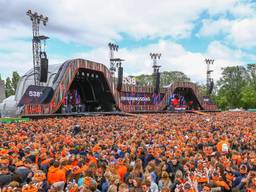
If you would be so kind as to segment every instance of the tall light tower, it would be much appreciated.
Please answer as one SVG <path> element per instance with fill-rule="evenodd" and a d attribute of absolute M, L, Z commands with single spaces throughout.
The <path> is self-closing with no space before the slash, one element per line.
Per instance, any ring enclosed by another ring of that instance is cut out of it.
<path fill-rule="evenodd" d="M 154 81 L 153 83 L 155 84 L 155 88 L 154 92 L 157 94 L 159 93 L 160 87 L 160 74 L 159 70 L 161 66 L 157 64 L 157 61 L 160 60 L 161 56 L 161 53 L 150 53 L 150 56 L 153 61 L 153 73 Z"/>
<path fill-rule="evenodd" d="M 113 76 L 114 72 L 115 74 L 116 68 L 115 64 L 116 60 L 115 62 L 114 52 L 118 52 L 119 47 L 118 45 L 113 43 L 109 43 L 108 45 L 110 52 L 110 70 Z"/>
<path fill-rule="evenodd" d="M 153 67 L 152 65 L 153 69 L 153 73 L 155 73 L 159 72 L 159 70 L 161 66 L 159 65 L 157 65 L 157 60 L 160 60 L 161 56 L 161 53 L 150 53 L 150 56 L 153 61 Z"/>
<path fill-rule="evenodd" d="M 210 95 L 212 92 L 214 84 L 213 79 L 211 76 L 211 73 L 214 71 L 210 69 L 210 65 L 213 65 L 214 63 L 214 59 L 205 59 L 205 62 L 207 66 L 206 79 L 207 94 Z"/>
<path fill-rule="evenodd" d="M 32 13 L 31 9 L 30 11 L 29 9 L 26 13 L 30 18 L 32 22 L 32 29 L 33 37 L 32 42 L 33 58 L 34 76 L 34 84 L 36 85 L 40 85 L 41 73 L 41 58 L 46 59 L 47 59 L 47 66 L 48 64 L 48 60 L 45 51 L 42 52 L 41 49 L 41 41 L 45 41 L 49 38 L 48 37 L 40 35 L 39 32 L 39 28 L 41 21 L 45 27 L 48 21 L 48 17 L 44 17 L 41 13 L 40 15 L 36 12 Z"/>

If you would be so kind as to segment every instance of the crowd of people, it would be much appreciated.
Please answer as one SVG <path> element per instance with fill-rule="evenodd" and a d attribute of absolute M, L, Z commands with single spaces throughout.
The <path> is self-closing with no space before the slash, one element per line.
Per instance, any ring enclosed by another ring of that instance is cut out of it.
<path fill-rule="evenodd" d="M 233 113 L 229 112 L 222 112 L 203 115 L 195 114 L 148 114 L 125 116 L 108 116 L 53 118 L 17 123 L 0 125 L 0 187 L 2 192 L 20 191 L 25 192 L 55 192 L 60 191 L 79 192 L 192 192 L 229 191 L 256 192 L 256 114 L 244 112 Z"/>

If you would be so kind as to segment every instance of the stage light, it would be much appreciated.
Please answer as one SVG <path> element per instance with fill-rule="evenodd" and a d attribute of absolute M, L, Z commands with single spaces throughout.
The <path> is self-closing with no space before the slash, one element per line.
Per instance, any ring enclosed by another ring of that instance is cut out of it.
<path fill-rule="evenodd" d="M 119 46 L 116 44 L 109 42 L 108 45 L 110 53 L 110 66 L 109 68 L 113 75 L 116 70 L 117 61 L 114 56 L 114 53 L 115 51 L 118 52 Z"/>
<path fill-rule="evenodd" d="M 29 10 L 25 13 L 30 16 L 32 14 L 31 10 Z"/>

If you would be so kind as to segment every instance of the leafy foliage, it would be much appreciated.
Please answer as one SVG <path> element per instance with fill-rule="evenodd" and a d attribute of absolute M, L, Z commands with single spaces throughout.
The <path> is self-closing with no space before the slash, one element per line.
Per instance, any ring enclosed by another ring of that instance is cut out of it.
<path fill-rule="evenodd" d="M 165 72 L 161 72 L 160 81 L 160 86 L 168 85 L 176 81 L 190 81 L 190 78 L 185 75 L 184 73 L 177 71 L 173 71 L 167 72 L 169 71 L 163 71 Z M 136 79 L 139 83 L 139 85 L 152 85 L 154 84 L 153 80 L 154 81 L 153 75 L 143 75 L 145 74 L 134 77 L 136 78 Z"/>
<path fill-rule="evenodd" d="M 20 77 L 21 76 L 17 73 L 19 72 L 14 71 L 12 74 L 12 77 L 11 78 L 9 77 L 6 78 L 5 83 L 5 93 L 6 97 L 8 97 L 15 94 L 17 87 Z M 1 77 L 0 75 L 0 79 L 1 81 Z"/>
<path fill-rule="evenodd" d="M 249 65 L 246 67 L 240 66 L 236 66 L 228 67 L 224 68 L 222 72 L 222 76 L 218 82 L 217 83 L 218 90 L 216 95 L 213 96 L 215 103 L 222 109 L 236 108 L 240 108 L 241 107 L 246 109 L 251 108 L 256 108 L 256 65 Z"/>

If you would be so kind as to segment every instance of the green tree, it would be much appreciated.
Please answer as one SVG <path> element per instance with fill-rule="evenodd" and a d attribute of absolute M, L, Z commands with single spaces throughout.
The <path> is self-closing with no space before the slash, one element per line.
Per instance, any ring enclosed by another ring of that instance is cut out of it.
<path fill-rule="evenodd" d="M 14 71 L 12 74 L 12 78 L 11 83 L 13 90 L 16 91 L 18 83 L 20 79 L 20 74 L 19 76 L 18 72 Z"/>
<path fill-rule="evenodd" d="M 149 75 L 141 74 L 143 75 L 135 76 L 135 78 L 139 83 L 139 85 L 153 85 L 153 75 Z"/>
<path fill-rule="evenodd" d="M 169 71 L 163 71 L 165 72 L 161 72 L 160 81 L 160 86 L 168 85 L 176 81 L 190 81 L 190 78 L 185 75 L 184 73 L 177 71 L 173 71 L 167 72 Z M 154 80 L 153 75 L 147 75 L 143 74 L 135 77 L 137 81 L 138 81 L 140 85 L 154 85 Z"/>
<path fill-rule="evenodd" d="M 7 77 L 5 85 L 5 91 L 6 97 L 8 97 L 15 94 L 15 91 L 12 86 L 12 82 L 10 78 L 11 77 Z"/>
<path fill-rule="evenodd" d="M 249 86 L 246 86 L 242 89 L 241 94 L 241 101 L 242 107 L 246 109 L 251 108 L 256 108 L 256 91 L 251 85 L 247 85 Z"/>
<path fill-rule="evenodd" d="M 215 99 L 217 104 L 223 108 L 234 108 L 243 106 L 241 100 L 243 88 L 248 85 L 248 84 L 250 77 L 245 67 L 241 66 L 233 66 L 231 67 L 227 67 L 223 69 L 222 76 L 220 80 L 218 82 L 218 86 L 219 88 L 217 97 Z"/>
<path fill-rule="evenodd" d="M 165 71 L 161 73 L 161 75 L 160 79 L 161 85 L 169 85 L 169 84 L 177 81 L 181 81 L 185 82 L 190 81 L 190 79 L 187 75 L 182 72 L 178 71 L 173 71 L 167 72 L 169 71 Z"/>
<path fill-rule="evenodd" d="M 220 109 L 224 110 L 228 107 L 226 106 L 229 106 L 229 99 L 228 99 L 226 94 L 225 89 L 220 89 L 218 92 L 218 94 L 212 96 L 212 98 L 214 102 L 218 107 Z"/>
<path fill-rule="evenodd" d="M 253 88 L 254 89 L 256 90 L 256 64 L 249 64 L 247 65 L 247 69 L 249 76 L 250 80 L 250 84 Z"/>

